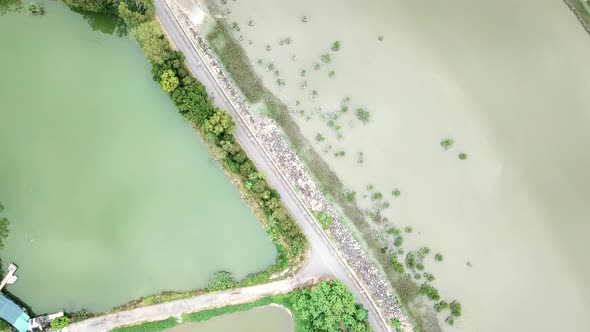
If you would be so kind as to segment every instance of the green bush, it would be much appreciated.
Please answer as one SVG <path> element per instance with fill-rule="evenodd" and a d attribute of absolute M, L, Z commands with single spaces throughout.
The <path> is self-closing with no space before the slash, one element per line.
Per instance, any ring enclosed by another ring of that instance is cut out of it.
<path fill-rule="evenodd" d="M 206 289 L 211 292 L 224 290 L 234 288 L 236 284 L 236 281 L 231 273 L 225 271 L 221 271 L 213 275 Z"/>
<path fill-rule="evenodd" d="M 410 269 L 412 269 L 416 268 L 417 262 L 416 256 L 414 252 L 409 252 L 406 256 L 405 262 L 406 266 Z"/>
<path fill-rule="evenodd" d="M 324 211 L 320 211 L 315 213 L 316 218 L 324 230 L 325 229 L 329 229 L 333 222 L 333 218 L 325 212 Z"/>
<path fill-rule="evenodd" d="M 391 264 L 395 272 L 402 274 L 406 272 L 405 271 L 404 266 L 398 261 L 397 254 L 396 256 L 395 254 L 391 256 L 390 261 Z"/>
<path fill-rule="evenodd" d="M 62 329 L 68 326 L 70 322 L 70 320 L 67 316 L 63 316 L 57 318 L 52 321 L 51 321 L 50 325 L 52 329 Z"/>
<path fill-rule="evenodd" d="M 33 2 L 28 5 L 27 9 L 30 14 L 36 16 L 41 16 L 45 14 L 45 10 L 42 6 L 35 2 Z"/>
<path fill-rule="evenodd" d="M 172 70 L 168 69 L 168 70 L 164 71 L 160 77 L 160 85 L 163 91 L 167 93 L 171 93 L 178 87 L 179 83 L 179 81 Z"/>
<path fill-rule="evenodd" d="M 301 290 L 293 295 L 293 309 L 296 310 L 301 318 L 303 331 L 316 332 L 348 331 L 353 332 L 360 332 L 371 331 L 367 321 L 367 311 L 360 305 L 356 304 L 354 296 L 339 280 L 334 280 L 329 282 L 322 282 L 314 288 Z"/>

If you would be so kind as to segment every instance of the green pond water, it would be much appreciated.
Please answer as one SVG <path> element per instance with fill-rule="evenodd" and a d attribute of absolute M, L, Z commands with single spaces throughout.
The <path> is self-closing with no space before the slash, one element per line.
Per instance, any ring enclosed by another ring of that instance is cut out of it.
<path fill-rule="evenodd" d="M 0 16 L 0 70 L 4 78 L 0 83 L 0 199 L 6 207 L 5 215 L 11 220 L 10 233 L 1 254 L 5 264 L 12 261 L 19 265 L 18 281 L 7 289 L 38 313 L 86 308 L 93 311 L 104 310 L 136 298 L 166 290 L 187 290 L 205 286 L 213 273 L 220 270 L 232 271 L 238 278 L 265 268 L 274 261 L 276 251 L 261 225 L 222 171 L 209 157 L 206 147 L 190 126 L 177 114 L 173 105 L 151 78 L 150 66 L 133 40 L 113 34 L 116 27 L 112 20 L 103 16 L 83 16 L 56 2 L 45 2 L 47 12 L 44 17 L 29 16 L 23 11 Z"/>
<path fill-rule="evenodd" d="M 197 323 L 188 323 L 166 330 L 166 332 L 224 332 L 228 331 L 243 332 L 289 332 L 294 331 L 293 321 L 289 312 L 283 308 L 276 306 L 265 306 L 267 307 L 257 308 L 244 312 L 240 312 L 216 317 L 206 321 Z"/>

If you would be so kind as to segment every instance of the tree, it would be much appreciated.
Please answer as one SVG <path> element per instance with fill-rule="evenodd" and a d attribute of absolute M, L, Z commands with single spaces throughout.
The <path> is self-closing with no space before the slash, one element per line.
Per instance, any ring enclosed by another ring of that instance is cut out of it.
<path fill-rule="evenodd" d="M 153 8 L 151 8 L 151 3 L 147 4 L 141 1 L 133 1 L 132 4 L 133 4 L 132 8 L 125 2 L 119 2 L 118 11 L 119 16 L 123 19 L 128 28 L 132 28 L 141 24 L 147 22 L 151 20 L 153 16 Z"/>
<path fill-rule="evenodd" d="M 169 46 L 169 44 L 159 26 L 155 21 L 149 21 L 141 24 L 131 30 L 134 37 L 139 43 L 147 57 L 152 63 L 161 64 L 172 55 Z"/>
<path fill-rule="evenodd" d="M 66 316 L 62 316 L 64 317 L 59 317 L 50 322 L 52 323 L 50 324 L 52 329 L 62 329 L 68 326 L 70 319 Z"/>
<path fill-rule="evenodd" d="M 219 137 L 223 134 L 230 133 L 233 131 L 235 125 L 230 115 L 226 112 L 220 109 L 216 109 L 214 114 L 206 120 L 203 125 L 203 130 L 207 133 L 211 133 L 218 137 Z"/>
<path fill-rule="evenodd" d="M 167 93 L 172 93 L 179 85 L 179 81 L 175 74 L 172 70 L 165 70 L 160 77 L 160 85 L 163 91 Z"/>
<path fill-rule="evenodd" d="M 300 313 L 303 331 L 326 332 L 342 331 L 355 332 L 361 332 L 370 331 L 367 322 L 367 311 L 361 306 L 356 304 L 354 297 L 344 284 L 337 280 L 327 282 L 322 282 L 313 289 L 306 289 L 299 292 L 294 295 L 293 304 L 293 308 Z"/>
<path fill-rule="evenodd" d="M 21 0 L 0 0 L 0 16 L 4 15 L 8 13 L 20 11 L 22 9 L 22 5 L 23 5 Z"/>

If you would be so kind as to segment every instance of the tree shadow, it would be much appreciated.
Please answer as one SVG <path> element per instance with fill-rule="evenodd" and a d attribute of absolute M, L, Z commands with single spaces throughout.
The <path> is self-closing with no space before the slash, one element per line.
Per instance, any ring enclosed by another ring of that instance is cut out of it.
<path fill-rule="evenodd" d="M 110 35 L 115 35 L 119 37 L 123 37 L 127 35 L 127 28 L 123 20 L 113 15 L 107 14 L 90 12 L 78 10 L 72 8 L 72 12 L 73 11 L 81 15 L 85 20 L 93 31 L 98 31 Z"/>
<path fill-rule="evenodd" d="M 23 9 L 23 4 L 21 0 L 0 0 L 0 16 L 1 16 L 14 12 L 18 12 Z"/>

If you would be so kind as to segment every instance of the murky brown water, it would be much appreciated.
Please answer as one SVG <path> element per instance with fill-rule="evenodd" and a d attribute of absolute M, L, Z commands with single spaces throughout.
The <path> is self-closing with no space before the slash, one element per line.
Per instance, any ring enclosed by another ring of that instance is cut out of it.
<path fill-rule="evenodd" d="M 425 245 L 445 256 L 444 262 L 426 261 L 426 270 L 436 275 L 434 283 L 444 299 L 459 299 L 463 304 L 463 317 L 448 331 L 534 331 L 579 330 L 590 323 L 590 289 L 584 281 L 590 280 L 590 268 L 584 255 L 588 247 L 584 238 L 590 231 L 586 200 L 590 195 L 590 178 L 585 174 L 590 165 L 590 103 L 586 90 L 590 83 L 590 69 L 585 65 L 590 55 L 590 39 L 566 6 L 559 1 L 479 1 L 455 0 L 450 2 L 301 0 L 297 1 L 229 1 L 223 8 L 232 8 L 227 21 L 239 23 L 244 49 L 266 85 L 296 111 L 303 110 L 303 114 L 295 116 L 305 136 L 314 142 L 318 133 L 326 139 L 313 144 L 348 187 L 356 192 L 361 206 L 370 207 L 370 198 L 362 199 L 370 183 L 392 205 L 383 212 L 390 225 L 411 226 L 415 231 L 405 237 L 405 249 L 414 249 Z M 364 126 L 353 114 L 358 106 L 370 111 L 370 122 Z M 447 152 L 438 143 L 447 136 L 456 142 Z M 349 113 L 338 112 L 346 95 L 351 97 Z M 331 53 L 330 44 L 335 40 L 341 41 L 341 50 Z M 319 58 L 324 53 L 332 54 L 329 65 Z M 400 198 L 391 197 L 394 187 L 402 191 Z M 462 151 L 469 156 L 464 162 L 457 157 Z M 278 86 L 277 79 L 283 80 L 286 86 Z M 306 14 L 308 23 L 300 21 Z M 345 156 L 334 156 L 342 150 Z M 386 226 L 372 225 L 378 230 Z"/>

